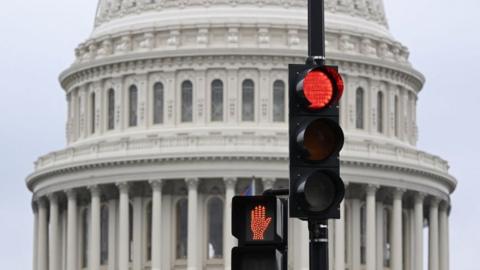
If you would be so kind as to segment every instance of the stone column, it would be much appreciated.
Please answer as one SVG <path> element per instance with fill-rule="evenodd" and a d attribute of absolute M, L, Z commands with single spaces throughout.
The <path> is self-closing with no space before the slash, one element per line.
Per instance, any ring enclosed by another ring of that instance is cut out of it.
<path fill-rule="evenodd" d="M 50 215 L 49 246 L 49 270 L 55 270 L 59 269 L 58 261 L 59 259 L 59 250 L 60 250 L 58 245 L 59 243 L 58 239 L 59 235 L 59 212 L 58 197 L 54 194 L 49 195 L 50 207 Z"/>
<path fill-rule="evenodd" d="M 38 262 L 38 243 L 39 221 L 38 206 L 36 202 L 33 202 L 32 205 L 34 217 L 34 229 L 33 236 L 34 234 L 33 245 L 33 260 L 32 258 L 33 265 L 32 269 L 35 270 L 37 270 Z"/>
<path fill-rule="evenodd" d="M 197 189 L 199 181 L 197 178 L 190 178 L 186 180 L 188 188 L 188 223 L 187 262 L 187 270 L 197 270 L 197 266 L 198 262 L 197 257 L 197 248 L 198 244 L 197 239 L 198 234 L 197 229 L 198 202 L 198 193 Z"/>
<path fill-rule="evenodd" d="M 90 270 L 99 270 L 100 266 L 100 222 L 100 190 L 98 186 L 90 186 L 91 198 L 91 212 L 90 210 L 91 216 L 90 231 L 89 264 Z"/>
<path fill-rule="evenodd" d="M 351 245 L 352 253 L 351 262 L 352 266 L 352 270 L 360 270 L 361 259 L 360 254 L 361 239 L 360 236 L 361 233 L 360 228 L 360 199 L 351 199 L 351 207 L 352 213 L 351 217 L 352 217 L 351 221 L 352 231 L 351 237 L 352 237 Z"/>
<path fill-rule="evenodd" d="M 37 270 L 48 270 L 48 233 L 47 206 L 47 202 L 45 198 L 40 198 L 38 201 L 39 210 L 39 214 L 38 247 L 38 256 L 37 260 L 38 264 Z"/>
<path fill-rule="evenodd" d="M 376 250 L 377 254 L 376 255 L 376 269 L 379 270 L 383 270 L 384 268 L 384 206 L 383 202 L 379 201 L 378 200 L 376 207 Z"/>
<path fill-rule="evenodd" d="M 116 261 L 117 239 L 117 200 L 112 198 L 109 202 L 108 207 L 109 221 L 108 242 L 109 240 L 108 247 L 108 270 L 115 270 L 119 268 L 116 266 L 117 260 Z"/>
<path fill-rule="evenodd" d="M 439 235 L 438 228 L 438 200 L 434 197 L 430 203 L 429 224 L 429 270 L 439 270 L 439 254 L 438 239 Z"/>
<path fill-rule="evenodd" d="M 224 248 L 223 252 L 224 260 L 224 270 L 231 270 L 231 250 L 235 245 L 235 239 L 232 235 L 231 231 L 232 223 L 232 199 L 235 194 L 236 178 L 224 178 L 225 188 L 225 204 L 224 209 L 225 207 L 224 234 Z"/>
<path fill-rule="evenodd" d="M 119 193 L 119 231 L 118 235 L 119 239 L 118 262 L 118 270 L 129 270 L 129 208 L 129 187 L 127 183 L 118 183 Z"/>
<path fill-rule="evenodd" d="M 67 200 L 68 200 L 67 204 L 68 210 L 67 208 L 68 213 L 67 222 L 67 270 L 73 270 L 77 269 L 77 196 L 75 190 L 67 190 Z"/>
<path fill-rule="evenodd" d="M 376 212 L 375 208 L 376 204 L 376 195 L 377 187 L 373 185 L 368 185 L 366 193 L 366 270 L 375 270 L 376 260 L 376 248 L 375 250 L 376 242 L 376 230 L 375 226 L 376 220 L 375 216 Z"/>
<path fill-rule="evenodd" d="M 391 270 L 402 270 L 403 255 L 402 244 L 402 197 L 404 191 L 400 189 L 395 189 L 393 196 L 393 202 L 392 225 L 392 245 Z"/>
<path fill-rule="evenodd" d="M 440 207 L 439 216 L 439 230 L 440 234 L 439 243 L 440 265 L 440 270 L 449 270 L 449 242 L 448 219 L 448 202 L 443 202 Z"/>
<path fill-rule="evenodd" d="M 414 234 L 415 238 L 414 243 L 415 250 L 414 261 L 414 270 L 423 270 L 423 224 L 424 218 L 423 209 L 424 195 L 420 193 L 417 193 L 414 200 L 414 218 L 415 216 Z"/>
<path fill-rule="evenodd" d="M 162 199 L 162 180 L 154 180 L 150 182 L 152 189 L 152 219 L 151 250 L 151 260 L 152 270 L 160 270 L 161 266 L 161 251 L 162 241 L 161 237 L 162 233 L 161 219 L 162 213 L 161 209 L 162 207 L 161 203 Z"/>
<path fill-rule="evenodd" d="M 345 199 L 340 206 L 340 219 L 335 220 L 335 235 L 334 250 L 335 248 L 334 257 L 334 264 L 335 270 L 345 270 Z"/>
<path fill-rule="evenodd" d="M 273 178 L 266 178 L 262 179 L 264 190 L 271 189 L 273 189 L 275 183 L 275 179 Z"/>

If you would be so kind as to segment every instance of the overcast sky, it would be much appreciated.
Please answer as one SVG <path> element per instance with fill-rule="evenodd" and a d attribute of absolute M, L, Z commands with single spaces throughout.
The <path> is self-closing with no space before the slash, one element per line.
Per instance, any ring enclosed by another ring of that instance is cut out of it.
<path fill-rule="evenodd" d="M 88 36 L 92 30 L 96 1 L 76 0 L 63 1 L 57 0 L 24 0 L 20 1 L 2 1 L 0 11 L 0 174 L 0 269 L 31 269 L 33 224 L 30 204 L 31 196 L 25 186 L 25 178 L 33 169 L 33 163 L 37 157 L 64 146 L 65 116 L 66 109 L 65 97 L 58 83 L 58 74 L 73 62 L 73 49 Z M 451 250 L 451 270 L 478 270 L 480 234 L 480 203 L 474 199 L 479 199 L 480 179 L 479 167 L 480 143 L 479 132 L 480 92 L 475 82 L 479 81 L 480 28 L 480 0 L 385 0 L 388 18 L 392 34 L 410 49 L 412 64 L 426 76 L 427 82 L 419 97 L 418 118 L 420 137 L 418 147 L 448 160 L 451 166 L 450 172 L 458 179 L 459 185 L 452 197 L 453 205 L 450 222 Z"/>

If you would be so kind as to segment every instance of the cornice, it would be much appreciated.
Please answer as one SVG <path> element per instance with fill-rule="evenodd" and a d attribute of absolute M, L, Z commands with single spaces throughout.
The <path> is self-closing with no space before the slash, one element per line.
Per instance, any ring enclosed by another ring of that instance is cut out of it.
<path fill-rule="evenodd" d="M 212 68 L 226 68 L 233 69 L 250 68 L 287 70 L 288 63 L 302 63 L 305 59 L 303 51 L 279 50 L 252 50 L 240 51 L 223 55 L 221 50 L 216 50 L 217 55 L 208 54 L 200 55 L 192 50 L 190 57 L 186 51 L 178 51 L 172 56 L 154 58 L 154 55 L 132 55 L 118 59 L 105 60 L 94 63 L 90 63 L 70 68 L 63 73 L 60 78 L 63 88 L 69 91 L 91 82 L 134 74 L 147 74 L 153 72 L 175 72 L 176 70 L 201 68 L 205 70 Z M 345 75 L 353 75 L 376 78 L 380 80 L 405 86 L 417 92 L 421 91 L 425 79 L 421 74 L 410 67 L 393 63 L 386 63 L 358 56 L 345 57 L 340 54 L 332 53 L 328 62 L 339 65 L 341 73 Z"/>
<path fill-rule="evenodd" d="M 36 171 L 27 178 L 27 184 L 31 190 L 36 182 L 46 178 L 83 171 L 114 167 L 183 162 L 199 162 L 204 161 L 213 162 L 226 160 L 230 161 L 287 162 L 287 138 L 271 140 L 268 136 L 260 136 L 256 139 L 247 136 L 243 136 L 248 145 L 242 143 L 242 137 L 237 137 L 225 136 L 222 140 L 220 136 L 214 145 L 206 145 L 197 136 L 196 140 L 182 140 L 181 145 L 168 138 L 148 138 L 141 140 L 119 140 L 116 147 L 114 142 L 101 142 L 73 147 L 41 157 L 36 163 Z M 380 144 L 356 141 L 347 141 L 341 156 L 343 164 L 352 166 L 396 171 L 408 174 L 415 174 L 438 180 L 445 183 L 451 191 L 456 187 L 456 180 L 448 174 L 448 166 L 447 162 L 438 157 L 414 149 L 388 144 Z M 229 149 L 224 149 L 223 143 L 230 145 Z M 269 150 L 263 150 L 265 145 L 269 145 Z M 191 150 L 185 153 L 185 147 Z M 256 145 L 263 145 L 262 150 Z M 184 145 L 189 142 L 193 145 Z"/>

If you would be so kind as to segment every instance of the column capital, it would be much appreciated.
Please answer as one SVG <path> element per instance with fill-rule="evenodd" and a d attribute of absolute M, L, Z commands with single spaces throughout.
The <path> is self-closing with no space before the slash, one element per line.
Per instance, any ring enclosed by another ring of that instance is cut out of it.
<path fill-rule="evenodd" d="M 129 183 L 125 182 L 119 182 L 121 183 L 116 183 L 116 185 L 120 192 L 127 192 L 128 194 L 129 189 L 129 185 L 130 187 Z"/>
<path fill-rule="evenodd" d="M 43 197 L 39 197 L 36 201 L 37 204 L 39 208 L 46 208 L 47 206 L 48 201 L 46 197 L 42 196 Z"/>
<path fill-rule="evenodd" d="M 149 180 L 149 184 L 150 184 L 153 190 L 161 190 L 163 186 L 164 182 L 162 179 L 151 179 L 153 180 Z"/>
<path fill-rule="evenodd" d="M 368 184 L 366 187 L 366 191 L 367 195 L 375 195 L 375 194 L 379 188 L 379 185 Z"/>
<path fill-rule="evenodd" d="M 226 188 L 234 188 L 236 184 L 237 180 L 237 178 L 233 177 L 227 177 L 223 179 L 225 184 Z"/>
<path fill-rule="evenodd" d="M 430 200 L 430 208 L 434 208 L 432 207 L 438 208 L 440 201 L 440 199 L 436 197 L 431 197 Z"/>
<path fill-rule="evenodd" d="M 393 198 L 396 199 L 402 199 L 402 197 L 406 190 L 401 188 L 395 188 L 393 192 Z"/>
<path fill-rule="evenodd" d="M 186 178 L 185 181 L 189 189 L 195 189 L 197 188 L 199 183 L 199 179 L 197 178 Z"/>
<path fill-rule="evenodd" d="M 416 194 L 415 192 L 414 199 L 416 203 L 423 203 L 426 196 L 426 194 L 421 192 L 417 192 Z"/>
<path fill-rule="evenodd" d="M 57 204 L 58 202 L 58 195 L 55 193 L 51 193 L 47 195 L 49 202 L 53 204 Z"/>
<path fill-rule="evenodd" d="M 93 186 L 88 186 L 88 188 L 90 191 L 92 197 L 99 197 L 101 192 L 101 188 L 97 185 L 91 185 Z"/>
<path fill-rule="evenodd" d="M 450 203 L 448 201 L 444 200 L 442 200 L 439 204 L 439 209 L 442 211 L 448 211 L 449 207 L 450 207 Z"/>
<path fill-rule="evenodd" d="M 69 189 L 65 190 L 65 192 L 67 196 L 68 199 L 76 199 L 77 193 L 75 189 Z"/>

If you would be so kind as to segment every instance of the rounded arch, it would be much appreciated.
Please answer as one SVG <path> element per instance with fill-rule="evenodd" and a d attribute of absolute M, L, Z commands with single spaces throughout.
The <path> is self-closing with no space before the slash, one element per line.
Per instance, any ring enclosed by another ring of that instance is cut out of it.
<path fill-rule="evenodd" d="M 224 88 L 223 83 L 220 79 L 216 79 L 212 81 L 211 86 L 211 121 L 214 122 L 223 121 L 223 117 L 224 111 L 223 109 L 224 105 Z"/>
<path fill-rule="evenodd" d="M 286 98 L 285 83 L 281 80 L 276 80 L 273 84 L 273 121 L 276 122 L 285 122 L 285 116 Z"/>
<path fill-rule="evenodd" d="M 379 91 L 377 94 L 377 132 L 382 133 L 384 132 L 384 95 L 382 91 Z"/>
<path fill-rule="evenodd" d="M 107 93 L 107 130 L 113 130 L 115 127 L 115 90 L 112 88 L 110 88 Z"/>
<path fill-rule="evenodd" d="M 356 112 L 356 118 L 355 125 L 357 129 L 364 129 L 365 127 L 364 122 L 365 110 L 364 106 L 365 98 L 365 92 L 363 88 L 359 86 L 356 90 L 355 100 Z"/>
<path fill-rule="evenodd" d="M 255 121 L 255 86 L 253 80 L 249 79 L 245 79 L 242 83 L 242 121 L 251 122 Z"/>
<path fill-rule="evenodd" d="M 95 92 L 92 92 L 90 95 L 90 109 L 89 107 L 90 113 L 90 133 L 93 134 L 95 133 L 96 123 L 95 124 L 96 112 L 95 114 L 96 108 L 96 96 Z"/>
<path fill-rule="evenodd" d="M 193 85 L 191 81 L 187 80 L 182 82 L 181 87 L 181 122 L 192 122 L 193 120 Z"/>
<path fill-rule="evenodd" d="M 138 117 L 137 113 L 138 107 L 138 89 L 136 85 L 131 85 L 129 88 L 128 102 L 129 110 L 128 109 L 129 118 L 128 116 L 129 122 L 129 127 L 136 127 L 138 123 Z"/>
<path fill-rule="evenodd" d="M 164 87 L 163 83 L 159 82 L 156 82 L 153 87 L 153 124 L 162 124 L 164 121 Z"/>

